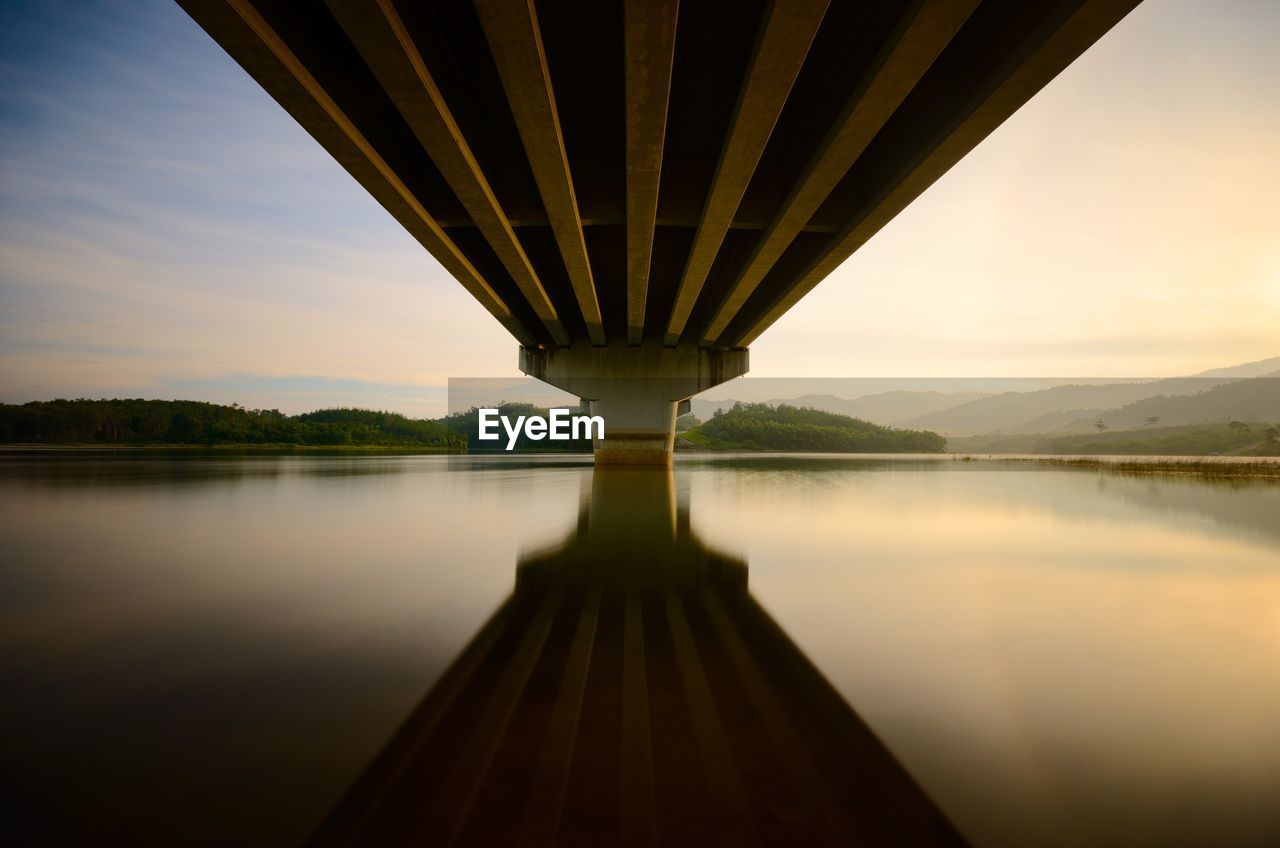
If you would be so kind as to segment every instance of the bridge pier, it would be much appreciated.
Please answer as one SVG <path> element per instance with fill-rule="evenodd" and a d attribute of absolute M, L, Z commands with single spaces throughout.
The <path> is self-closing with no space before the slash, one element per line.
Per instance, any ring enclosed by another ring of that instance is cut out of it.
<path fill-rule="evenodd" d="M 692 396 L 748 372 L 748 350 L 705 350 L 694 345 L 664 346 L 656 340 L 633 347 L 619 340 L 599 347 L 583 342 L 567 347 L 533 349 L 520 347 L 520 371 L 588 401 L 590 413 L 605 418 L 605 438 L 595 440 L 596 465 L 671 465 L 678 404 Z"/>

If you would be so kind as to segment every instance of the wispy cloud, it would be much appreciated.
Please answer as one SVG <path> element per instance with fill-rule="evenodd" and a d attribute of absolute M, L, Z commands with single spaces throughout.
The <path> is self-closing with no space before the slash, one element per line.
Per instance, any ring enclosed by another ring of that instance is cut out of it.
<path fill-rule="evenodd" d="M 38 5 L 4 10 L 0 94 L 0 390 L 7 401 L 70 394 L 187 392 L 273 405 L 338 403 L 357 398 L 413 410 L 443 405 L 443 387 L 450 374 L 511 372 L 515 344 L 403 230 L 172 3 L 149 2 L 61 8 Z"/>

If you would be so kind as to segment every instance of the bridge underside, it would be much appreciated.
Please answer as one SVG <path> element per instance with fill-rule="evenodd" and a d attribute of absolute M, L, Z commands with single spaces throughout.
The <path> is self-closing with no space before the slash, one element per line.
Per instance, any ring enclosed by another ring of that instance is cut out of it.
<path fill-rule="evenodd" d="M 589 3 L 518 0 L 424 3 L 389 0 L 179 0 L 180 4 L 502 323 L 526 350 L 613 345 L 741 350 L 1134 7 L 1138 0 L 891 0 L 869 3 L 816 0 L 637 0 Z"/>

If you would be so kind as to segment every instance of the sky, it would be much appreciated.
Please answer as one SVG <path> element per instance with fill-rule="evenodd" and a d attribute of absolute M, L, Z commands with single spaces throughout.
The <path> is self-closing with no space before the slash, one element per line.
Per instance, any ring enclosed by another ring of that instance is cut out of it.
<path fill-rule="evenodd" d="M 336 404 L 378 407 L 418 416 L 443 413 L 448 378 L 517 376 L 517 343 L 420 246 L 176 5 L 158 0 L 65 3 L 10 0 L 0 4 L 0 403 L 68 397 L 181 397 L 297 412 Z M 1163 377 L 1280 355 L 1280 64 L 1280 1 L 1147 0 L 814 290 L 751 346 L 753 377 Z"/>

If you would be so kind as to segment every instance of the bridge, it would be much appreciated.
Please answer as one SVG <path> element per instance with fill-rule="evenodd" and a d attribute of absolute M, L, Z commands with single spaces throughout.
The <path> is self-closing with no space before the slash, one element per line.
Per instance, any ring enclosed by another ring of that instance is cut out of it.
<path fill-rule="evenodd" d="M 1121 19 L 1139 0 L 685 0 L 405 2 L 394 0 L 179 0 L 181 6 L 505 327 L 520 344 L 520 369 L 584 399 L 606 420 L 606 436 L 596 444 L 596 463 L 669 463 L 679 402 L 748 370 L 748 346 L 890 220 Z"/>

